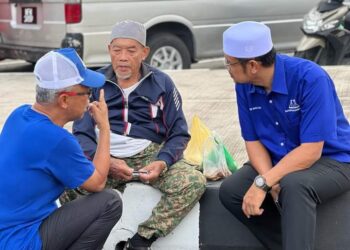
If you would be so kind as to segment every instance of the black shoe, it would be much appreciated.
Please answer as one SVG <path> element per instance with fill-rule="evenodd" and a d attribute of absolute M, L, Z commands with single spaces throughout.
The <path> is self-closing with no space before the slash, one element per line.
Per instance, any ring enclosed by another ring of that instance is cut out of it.
<path fill-rule="evenodd" d="M 151 250 L 151 247 L 143 246 L 132 246 L 130 239 L 128 239 L 125 245 L 123 250 Z"/>
<path fill-rule="evenodd" d="M 126 241 L 121 241 L 119 242 L 118 243 L 115 247 L 115 250 L 123 250 L 126 244 Z"/>

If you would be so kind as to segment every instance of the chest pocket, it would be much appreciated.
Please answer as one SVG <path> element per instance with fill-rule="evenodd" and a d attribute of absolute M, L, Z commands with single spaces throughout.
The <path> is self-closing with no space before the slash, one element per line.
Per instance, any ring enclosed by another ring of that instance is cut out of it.
<path fill-rule="evenodd" d="M 155 102 L 153 104 L 152 100 L 151 100 L 144 96 L 140 96 L 143 100 L 147 102 L 149 106 L 150 117 L 153 119 L 159 116 L 160 116 L 160 110 L 161 112 L 164 108 L 164 104 L 162 96 Z"/>

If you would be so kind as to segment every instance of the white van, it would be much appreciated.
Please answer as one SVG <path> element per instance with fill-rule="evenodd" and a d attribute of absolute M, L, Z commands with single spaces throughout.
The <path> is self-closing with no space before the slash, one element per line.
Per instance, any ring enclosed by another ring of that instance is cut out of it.
<path fill-rule="evenodd" d="M 277 0 L 147 0 L 143 1 L 133 0 L 0 0 L 0 58 L 22 59 L 33 63 L 46 52 L 53 49 L 63 47 L 75 47 L 88 66 L 100 66 L 109 62 L 107 51 L 108 38 L 113 25 L 118 21 L 126 19 L 136 20 L 145 24 L 148 36 L 147 43 L 151 47 L 151 51 L 148 62 L 154 66 L 164 69 L 174 69 L 189 68 L 190 64 L 199 60 L 222 56 L 222 32 L 234 23 L 246 20 L 262 21 L 272 29 L 273 40 L 277 50 L 294 50 L 302 34 L 299 28 L 304 14 L 316 4 L 319 0 Z"/>

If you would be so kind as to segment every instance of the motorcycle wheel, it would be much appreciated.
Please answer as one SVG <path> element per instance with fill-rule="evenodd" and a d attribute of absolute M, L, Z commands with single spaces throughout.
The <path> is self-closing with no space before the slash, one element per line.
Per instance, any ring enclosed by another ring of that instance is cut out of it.
<path fill-rule="evenodd" d="M 308 50 L 302 51 L 296 51 L 294 54 L 295 57 L 298 57 L 313 61 L 318 64 L 321 65 L 327 65 L 330 63 L 330 59 L 331 59 L 326 50 L 320 47 L 315 47 Z"/>

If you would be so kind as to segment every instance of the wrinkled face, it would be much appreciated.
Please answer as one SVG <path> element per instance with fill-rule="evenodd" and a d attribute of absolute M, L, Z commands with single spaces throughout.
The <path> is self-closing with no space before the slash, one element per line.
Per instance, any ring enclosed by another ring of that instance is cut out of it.
<path fill-rule="evenodd" d="M 119 80 L 127 80 L 134 81 L 136 78 L 136 83 L 138 80 L 138 78 L 142 61 L 146 58 L 149 52 L 149 48 L 143 46 L 138 42 L 136 40 L 124 38 L 118 38 L 114 39 L 108 47 L 114 71 L 116 75 Z"/>

